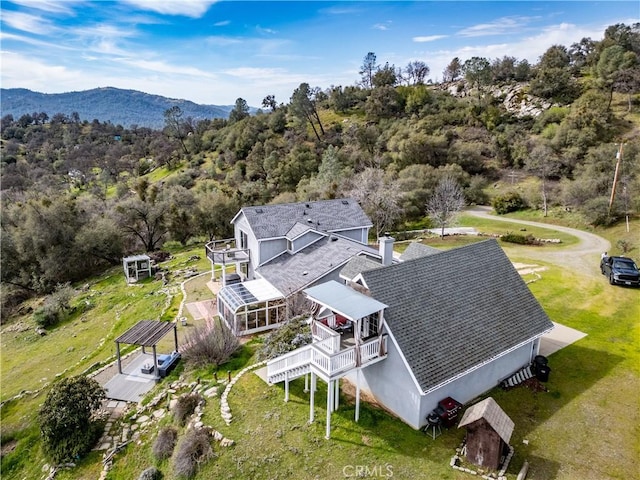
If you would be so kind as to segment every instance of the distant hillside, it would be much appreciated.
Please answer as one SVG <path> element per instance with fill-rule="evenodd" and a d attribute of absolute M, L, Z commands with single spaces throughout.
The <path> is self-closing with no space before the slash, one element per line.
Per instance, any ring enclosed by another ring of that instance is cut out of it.
<path fill-rule="evenodd" d="M 179 106 L 183 112 L 183 118 L 191 117 L 197 120 L 208 118 L 227 118 L 234 106 L 201 105 L 185 100 L 173 99 L 132 90 L 126 90 L 107 87 L 83 91 L 58 94 L 45 94 L 24 89 L 0 89 L 0 103 L 1 117 L 11 113 L 16 119 L 25 114 L 44 112 L 51 117 L 56 113 L 71 114 L 76 111 L 82 120 L 90 121 L 97 119 L 102 122 L 108 121 L 127 127 L 135 125 L 158 129 L 164 126 L 164 112 L 174 106 Z"/>

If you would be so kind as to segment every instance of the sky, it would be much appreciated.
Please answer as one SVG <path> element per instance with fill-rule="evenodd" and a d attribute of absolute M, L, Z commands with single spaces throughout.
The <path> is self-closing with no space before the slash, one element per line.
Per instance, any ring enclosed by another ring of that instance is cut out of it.
<path fill-rule="evenodd" d="M 251 106 L 260 107 L 265 96 L 274 95 L 278 103 L 288 103 L 294 90 L 303 82 L 322 89 L 358 84 L 364 57 L 372 51 L 379 63 L 405 67 L 409 62 L 418 60 L 428 64 L 432 81 L 440 81 L 444 68 L 455 56 L 463 61 L 476 55 L 490 60 L 508 55 L 535 63 L 550 45 L 570 45 L 586 37 L 600 41 L 607 26 L 619 23 L 632 24 L 640 21 L 640 1 L 390 1 L 304 1 L 128 0 L 0 0 L 0 85 L 4 88 L 25 88 L 44 93 L 59 93 L 105 87 L 130 89 L 203 104 L 232 105 L 241 97 Z"/>

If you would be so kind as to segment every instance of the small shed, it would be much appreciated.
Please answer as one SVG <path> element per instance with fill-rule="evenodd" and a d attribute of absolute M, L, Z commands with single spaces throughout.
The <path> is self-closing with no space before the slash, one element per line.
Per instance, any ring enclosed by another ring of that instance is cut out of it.
<path fill-rule="evenodd" d="M 501 457 L 509 452 L 509 443 L 514 427 L 514 423 L 498 405 L 493 398 L 489 397 L 467 409 L 457 428 L 465 427 L 467 431 L 466 440 L 466 457 L 468 461 L 476 465 L 496 470 L 500 468 Z"/>
<path fill-rule="evenodd" d="M 129 283 L 135 282 L 142 278 L 150 277 L 152 274 L 150 256 L 142 254 L 123 258 L 123 266 L 127 281 Z"/>

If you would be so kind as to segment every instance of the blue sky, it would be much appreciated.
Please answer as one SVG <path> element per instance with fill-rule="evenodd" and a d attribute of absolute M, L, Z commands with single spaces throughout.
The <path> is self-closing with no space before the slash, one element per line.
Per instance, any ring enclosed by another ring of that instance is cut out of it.
<path fill-rule="evenodd" d="M 375 52 L 379 64 L 389 63 L 404 67 L 413 60 L 423 60 L 431 69 L 430 78 L 439 80 L 446 65 L 457 55 L 462 61 L 475 55 L 492 59 L 509 55 L 535 63 L 545 50 L 554 43 L 569 46 L 584 37 L 600 40 L 606 27 L 616 23 L 629 24 L 640 21 L 639 1 L 533 1 L 462 2 L 452 1 L 373 1 L 365 2 L 164 0 L 2 0 L 0 5 L 1 85 L 5 88 L 26 88 L 48 94 L 110 86 L 135 90 L 207 104 L 233 104 L 238 97 L 257 107 L 266 95 L 275 95 L 277 102 L 288 102 L 294 89 L 302 82 L 325 89 L 333 85 L 355 85 L 360 77 L 358 72 L 367 52 Z"/>

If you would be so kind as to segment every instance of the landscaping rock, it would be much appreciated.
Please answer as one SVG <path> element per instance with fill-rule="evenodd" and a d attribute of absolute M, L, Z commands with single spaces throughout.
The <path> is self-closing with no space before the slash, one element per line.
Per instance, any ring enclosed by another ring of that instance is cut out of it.
<path fill-rule="evenodd" d="M 223 438 L 220 443 L 221 446 L 224 447 L 230 447 L 234 445 L 236 443 L 232 440 L 227 438 Z"/>

